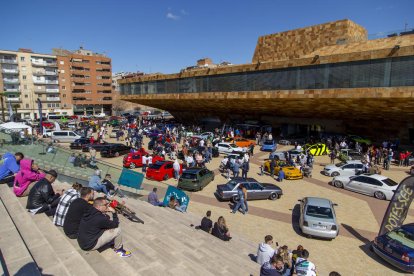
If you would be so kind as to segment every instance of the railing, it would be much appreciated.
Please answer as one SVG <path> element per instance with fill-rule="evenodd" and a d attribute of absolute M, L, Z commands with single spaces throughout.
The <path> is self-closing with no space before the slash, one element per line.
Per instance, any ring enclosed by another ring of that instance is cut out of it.
<path fill-rule="evenodd" d="M 55 71 L 45 71 L 45 75 L 57 75 L 57 72 Z"/>
<path fill-rule="evenodd" d="M 18 88 L 4 88 L 2 89 L 6 92 L 20 92 L 20 89 Z"/>
<path fill-rule="evenodd" d="M 60 97 L 47 97 L 46 100 L 49 101 L 60 101 Z"/>
<path fill-rule="evenodd" d="M 38 61 L 33 61 L 32 59 L 32 65 L 39 66 L 43 66 L 56 67 L 57 65 L 57 63 L 56 62 L 52 62 Z"/>
<path fill-rule="evenodd" d="M 8 101 L 13 102 L 20 102 L 21 100 L 19 97 L 15 98 L 8 98 L 7 96 L 6 101 L 6 102 L 10 102 Z"/>
<path fill-rule="evenodd" d="M 17 60 L 7 59 L 0 59 L 0 63 L 6 63 L 13 64 L 17 64 Z"/>
<path fill-rule="evenodd" d="M 45 80 L 45 83 L 48 84 L 58 84 L 58 80 Z"/>
<path fill-rule="evenodd" d="M 3 79 L 3 82 L 6 83 L 14 84 L 19 83 L 19 79 Z"/>
<path fill-rule="evenodd" d="M 43 79 L 41 80 L 33 79 L 33 83 L 36 84 L 44 84 L 47 82 Z"/>
<path fill-rule="evenodd" d="M 44 93 L 47 91 L 43 88 L 41 89 L 35 88 L 34 91 L 36 93 Z"/>
<path fill-rule="evenodd" d="M 3 73 L 18 74 L 19 72 L 19 70 L 17 69 L 9 69 L 3 68 L 2 71 Z"/>
<path fill-rule="evenodd" d="M 45 141 L 41 140 L 31 142 L 31 139 L 24 140 L 20 139 L 18 133 L 14 134 L 10 133 L 5 133 L 5 131 L 0 131 L 0 139 L 2 142 L 0 145 L 0 153 L 11 152 L 13 153 L 18 152 L 22 152 L 25 156 L 27 158 L 33 159 L 38 164 L 40 168 L 48 170 L 53 169 L 57 171 L 60 174 L 88 181 L 89 177 L 93 175 L 96 169 L 90 167 L 84 168 L 78 167 L 74 167 L 72 163 L 69 162 L 69 158 L 74 154 L 78 155 L 79 154 L 64 148 L 56 144 L 49 144 Z M 122 169 L 102 161 L 96 161 L 97 168 L 102 171 L 101 175 L 111 174 L 114 183 L 117 183 L 121 174 Z"/>
<path fill-rule="evenodd" d="M 54 89 L 50 88 L 46 88 L 45 91 L 48 92 L 59 92 L 59 89 L 57 88 L 52 88 Z"/>

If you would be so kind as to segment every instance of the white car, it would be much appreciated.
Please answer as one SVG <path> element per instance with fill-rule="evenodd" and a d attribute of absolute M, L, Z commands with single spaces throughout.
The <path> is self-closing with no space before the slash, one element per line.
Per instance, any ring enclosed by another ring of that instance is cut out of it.
<path fill-rule="evenodd" d="M 384 176 L 376 174 L 360 174 L 362 175 L 348 176 L 337 176 L 333 178 L 332 184 L 338 188 L 342 188 L 353 191 L 372 196 L 378 199 L 383 200 L 391 200 L 398 185 L 396 182 Z"/>
<path fill-rule="evenodd" d="M 362 171 L 363 169 L 363 165 L 361 161 L 359 160 L 349 160 L 345 162 L 341 162 L 337 164 L 330 164 L 325 166 L 323 171 L 321 173 L 327 176 L 331 176 L 334 177 L 340 175 L 344 172 L 354 172 L 354 175 L 355 174 Z"/>
<path fill-rule="evenodd" d="M 211 132 L 206 132 L 202 133 L 198 135 L 194 135 L 193 137 L 197 137 L 204 140 L 208 139 L 210 137 L 214 137 L 214 134 Z"/>
<path fill-rule="evenodd" d="M 225 142 L 221 142 L 216 145 L 216 146 L 218 149 L 219 153 L 229 154 L 230 153 L 235 153 L 246 152 L 247 150 L 247 148 L 238 147 L 238 146 L 232 143 Z"/>

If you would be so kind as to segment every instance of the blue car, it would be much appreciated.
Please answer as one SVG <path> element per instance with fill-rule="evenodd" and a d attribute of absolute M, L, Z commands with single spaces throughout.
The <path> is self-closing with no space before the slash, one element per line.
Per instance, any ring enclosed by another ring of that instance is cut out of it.
<path fill-rule="evenodd" d="M 392 231 L 380 236 L 376 237 L 373 243 L 372 247 L 375 253 L 383 259 L 392 265 L 404 271 L 409 272 L 414 272 L 414 223 L 410 223 L 402 226 Z"/>
<path fill-rule="evenodd" d="M 273 140 L 266 140 L 261 147 L 260 151 L 268 151 L 272 152 L 276 150 L 277 146 L 276 142 Z"/>

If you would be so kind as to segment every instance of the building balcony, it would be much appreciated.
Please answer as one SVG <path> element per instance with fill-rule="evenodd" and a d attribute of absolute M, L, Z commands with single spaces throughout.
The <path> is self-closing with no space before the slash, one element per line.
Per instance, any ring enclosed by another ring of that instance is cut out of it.
<path fill-rule="evenodd" d="M 38 61 L 36 61 L 32 60 L 32 65 L 35 66 L 50 67 L 57 67 L 57 63 L 55 62 Z"/>
<path fill-rule="evenodd" d="M 54 93 L 59 92 L 59 89 L 57 88 L 47 88 L 46 87 L 45 92 L 56 92 Z"/>
<path fill-rule="evenodd" d="M 5 87 L 3 88 L 4 92 L 20 92 L 20 88 L 7 88 Z"/>
<path fill-rule="evenodd" d="M 21 102 L 21 101 L 20 97 L 6 97 L 5 100 L 6 98 L 6 102 Z"/>
<path fill-rule="evenodd" d="M 13 59 L 0 59 L 0 63 L 13 64 L 17 64 L 17 60 Z"/>
<path fill-rule="evenodd" d="M 37 88 L 37 86 L 34 90 L 35 93 L 46 93 L 46 91 L 44 87 L 40 88 Z"/>
<path fill-rule="evenodd" d="M 20 71 L 16 68 L 17 69 L 11 69 L 3 68 L 2 71 L 3 74 L 18 74 L 19 72 Z"/>
<path fill-rule="evenodd" d="M 45 80 L 45 83 L 48 84 L 58 84 L 58 80 Z"/>
<path fill-rule="evenodd" d="M 60 101 L 60 97 L 48 97 L 47 96 L 46 101 L 51 102 Z"/>
<path fill-rule="evenodd" d="M 8 84 L 17 84 L 19 83 L 19 79 L 3 79 L 3 83 Z"/>
<path fill-rule="evenodd" d="M 55 71 L 38 70 L 37 70 L 33 72 L 33 75 L 38 76 L 46 76 L 44 75 L 53 76 L 57 76 L 57 72 Z"/>

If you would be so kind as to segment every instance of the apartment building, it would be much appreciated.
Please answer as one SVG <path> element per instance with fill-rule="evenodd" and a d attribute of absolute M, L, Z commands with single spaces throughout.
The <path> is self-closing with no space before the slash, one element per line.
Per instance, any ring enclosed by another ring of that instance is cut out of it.
<path fill-rule="evenodd" d="M 59 75 L 59 85 L 63 96 L 61 104 L 72 105 L 74 114 L 79 115 L 90 115 L 102 113 L 111 114 L 112 112 L 113 95 L 111 65 L 111 59 L 101 54 L 100 54 L 81 48 L 75 51 L 70 51 L 62 49 L 53 49 L 53 53 L 57 56 Z"/>
<path fill-rule="evenodd" d="M 4 110 L 3 112 L 8 113 L 9 101 L 18 118 L 30 118 L 32 119 L 39 118 L 37 101 L 38 97 L 42 103 L 42 112 L 44 116 L 50 113 L 66 114 L 70 115 L 73 114 L 71 106 L 62 106 L 58 78 L 57 61 L 56 56 L 34 53 L 29 49 L 20 49 L 17 51 L 6 51 L 0 50 L 0 92 L 3 92 L 2 98 Z"/>

